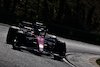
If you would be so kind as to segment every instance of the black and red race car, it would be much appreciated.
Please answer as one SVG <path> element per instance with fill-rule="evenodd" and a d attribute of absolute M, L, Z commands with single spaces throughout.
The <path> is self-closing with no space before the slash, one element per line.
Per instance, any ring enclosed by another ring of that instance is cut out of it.
<path fill-rule="evenodd" d="M 46 26 L 43 25 L 43 23 L 39 23 L 39 22 L 32 23 L 24 21 L 23 21 L 17 26 L 11 26 L 9 29 L 7 37 L 7 40 L 6 40 L 8 44 L 12 44 L 13 49 L 17 49 L 26 48 L 31 50 L 36 51 L 41 54 L 42 54 L 46 53 L 54 56 L 55 59 L 56 57 L 56 55 L 61 57 L 65 57 L 66 49 L 66 45 L 65 43 L 58 40 L 56 36 L 46 33 L 48 32 L 48 28 L 47 30 Z"/>

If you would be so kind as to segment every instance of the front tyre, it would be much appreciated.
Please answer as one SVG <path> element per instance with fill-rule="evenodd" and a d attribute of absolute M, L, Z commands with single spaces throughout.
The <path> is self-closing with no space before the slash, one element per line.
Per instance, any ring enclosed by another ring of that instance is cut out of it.
<path fill-rule="evenodd" d="M 64 57 L 65 57 L 66 51 L 66 44 L 62 42 L 57 42 L 56 46 L 55 44 L 54 53 L 57 55 L 54 55 L 54 59 L 58 59 L 59 58 L 60 59 Z"/>
<path fill-rule="evenodd" d="M 63 57 L 65 56 L 66 52 L 66 44 L 64 43 L 63 42 L 60 46 L 59 55 Z"/>

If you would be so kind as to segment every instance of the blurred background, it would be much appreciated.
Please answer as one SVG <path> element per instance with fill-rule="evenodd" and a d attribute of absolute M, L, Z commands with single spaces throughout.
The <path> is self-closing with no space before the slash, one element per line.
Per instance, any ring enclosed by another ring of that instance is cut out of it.
<path fill-rule="evenodd" d="M 54 33 L 53 34 L 68 38 L 73 39 L 79 40 L 91 43 L 100 44 L 100 0 L 0 0 L 0 22 L 3 23 L 14 25 L 15 25 L 22 21 L 23 20 L 33 22 L 36 20 L 39 20 L 46 24 L 49 29 L 50 33 Z"/>

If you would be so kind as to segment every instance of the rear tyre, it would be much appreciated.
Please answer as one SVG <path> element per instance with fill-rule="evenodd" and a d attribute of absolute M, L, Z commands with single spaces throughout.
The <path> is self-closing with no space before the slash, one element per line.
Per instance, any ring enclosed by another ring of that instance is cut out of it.
<path fill-rule="evenodd" d="M 17 49 L 17 45 L 16 47 L 18 41 L 16 40 L 18 39 L 14 39 L 14 41 L 12 45 L 13 49 Z"/>
<path fill-rule="evenodd" d="M 13 40 L 12 48 L 13 46 L 13 49 L 18 50 L 20 49 L 20 45 L 18 40 L 17 37 Z"/>
<path fill-rule="evenodd" d="M 23 31 L 17 31 L 16 34 L 16 36 L 13 40 L 13 44 L 12 45 L 13 49 L 19 49 L 20 51 L 20 47 L 25 41 L 24 42 L 25 38 L 25 35 L 24 37 Z"/>
<path fill-rule="evenodd" d="M 13 41 L 16 35 L 16 33 L 20 28 L 13 26 L 12 25 L 9 29 L 7 36 L 6 42 L 8 43 L 6 44 L 13 44 Z"/>

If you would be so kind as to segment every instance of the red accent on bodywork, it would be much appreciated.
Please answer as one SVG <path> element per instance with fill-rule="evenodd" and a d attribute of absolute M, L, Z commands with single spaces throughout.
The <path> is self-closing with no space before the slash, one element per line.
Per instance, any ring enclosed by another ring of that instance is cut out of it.
<path fill-rule="evenodd" d="M 43 51 L 44 47 L 44 37 L 38 36 L 36 36 L 38 43 L 40 52 L 41 51 Z M 40 46 L 41 46 L 41 47 L 40 48 Z"/>

